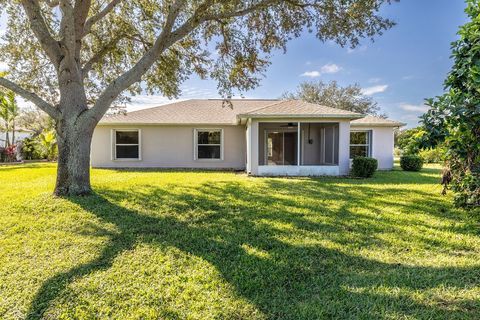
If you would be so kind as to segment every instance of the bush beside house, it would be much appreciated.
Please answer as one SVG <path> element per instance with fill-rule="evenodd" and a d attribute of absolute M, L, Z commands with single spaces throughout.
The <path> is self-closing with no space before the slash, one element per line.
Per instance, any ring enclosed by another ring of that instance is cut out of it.
<path fill-rule="evenodd" d="M 419 171 L 422 169 L 423 165 L 424 162 L 422 157 L 418 155 L 405 155 L 400 158 L 400 165 L 403 170 L 408 171 Z"/>
<path fill-rule="evenodd" d="M 353 176 L 363 178 L 368 178 L 373 176 L 378 167 L 378 163 L 377 159 L 372 158 L 368 157 L 355 157 L 353 160 L 352 166 L 352 170 L 351 172 Z"/>

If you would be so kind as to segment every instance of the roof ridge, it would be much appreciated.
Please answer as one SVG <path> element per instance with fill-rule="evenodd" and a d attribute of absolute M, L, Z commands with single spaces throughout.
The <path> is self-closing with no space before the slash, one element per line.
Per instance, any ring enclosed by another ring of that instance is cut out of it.
<path fill-rule="evenodd" d="M 214 98 L 208 98 L 204 99 L 193 99 L 196 100 L 215 101 L 231 100 L 240 101 L 279 101 L 279 99 L 258 98 L 234 98 L 230 99 Z"/>
<path fill-rule="evenodd" d="M 242 114 L 248 114 L 252 113 L 280 104 L 287 102 L 296 102 L 313 105 L 316 107 L 328 108 L 334 111 L 340 111 L 343 113 L 349 113 L 352 115 L 359 115 L 366 116 L 360 113 L 348 110 L 332 107 L 316 103 L 308 102 L 304 100 L 300 99 L 285 99 L 287 100 L 282 100 L 257 109 L 256 109 L 251 110 L 248 112 Z"/>
<path fill-rule="evenodd" d="M 347 112 L 353 114 L 364 115 L 364 114 L 348 110 L 334 107 L 316 103 L 309 102 L 302 100 L 292 100 L 295 101 L 300 101 L 304 103 L 312 104 L 326 108 L 338 111 Z"/>
<path fill-rule="evenodd" d="M 243 114 L 248 114 L 254 112 L 264 109 L 265 109 L 272 106 L 283 103 L 288 101 L 292 101 L 290 100 L 281 100 L 277 101 L 273 103 L 263 107 L 259 107 L 261 108 L 251 110 Z"/>

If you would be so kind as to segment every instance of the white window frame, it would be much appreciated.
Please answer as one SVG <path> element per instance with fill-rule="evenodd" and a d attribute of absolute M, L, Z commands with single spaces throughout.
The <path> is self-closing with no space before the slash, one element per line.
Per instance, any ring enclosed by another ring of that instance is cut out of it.
<path fill-rule="evenodd" d="M 194 140 L 194 160 L 197 161 L 223 161 L 224 159 L 224 132 L 222 128 L 196 128 L 195 127 L 193 136 Z M 220 158 L 199 159 L 198 156 L 198 147 L 200 146 L 220 146 Z M 220 132 L 220 144 L 198 144 L 198 133 L 201 132 Z"/>
<path fill-rule="evenodd" d="M 367 143 L 365 144 L 353 144 L 349 143 L 349 157 L 351 161 L 353 159 L 350 153 L 350 148 L 353 147 L 359 147 L 357 146 L 363 147 L 367 147 L 367 157 L 372 157 L 372 130 L 352 130 L 351 129 L 350 134 L 356 132 L 362 132 L 367 133 Z M 351 139 L 350 135 L 349 138 L 350 139 Z"/>
<path fill-rule="evenodd" d="M 112 150 L 112 156 L 111 154 L 112 161 L 141 161 L 142 159 L 142 134 L 141 129 L 135 129 L 129 128 L 127 129 L 117 128 L 111 130 Z M 117 130 L 119 132 L 138 132 L 138 144 L 117 144 L 116 141 L 116 134 Z M 117 146 L 138 146 L 138 158 L 117 158 Z"/>

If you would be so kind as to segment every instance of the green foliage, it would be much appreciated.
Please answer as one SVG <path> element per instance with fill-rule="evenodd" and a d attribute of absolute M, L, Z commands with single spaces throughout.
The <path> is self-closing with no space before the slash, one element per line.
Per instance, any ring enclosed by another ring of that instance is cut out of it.
<path fill-rule="evenodd" d="M 432 108 L 422 117 L 424 129 L 428 133 L 422 141 L 422 146 L 433 148 L 441 144 L 445 147 L 447 168 L 443 182 L 445 191 L 450 187 L 456 194 L 456 204 L 463 207 L 471 207 L 480 206 L 480 195 L 478 191 L 478 183 L 480 176 L 480 71 L 480 0 L 467 0 L 467 7 L 466 12 L 471 21 L 462 26 L 458 32 L 460 39 L 452 43 L 452 55 L 454 62 L 452 69 L 445 81 L 446 93 L 442 96 L 427 100 L 427 104 Z"/>
<path fill-rule="evenodd" d="M 356 177 L 368 178 L 372 177 L 378 167 L 378 162 L 376 159 L 368 157 L 355 157 L 353 160 L 351 174 Z"/>
<path fill-rule="evenodd" d="M 51 131 L 42 132 L 38 137 L 40 139 L 38 139 L 40 147 L 43 157 L 44 157 L 48 160 L 52 161 L 56 159 L 58 155 L 58 149 L 55 131 L 51 130 Z"/>
<path fill-rule="evenodd" d="M 295 92 L 285 92 L 282 96 L 283 99 L 297 99 L 332 107 L 359 113 L 364 114 L 377 115 L 380 109 L 375 101 L 371 98 L 362 94 L 362 88 L 357 84 L 351 85 L 344 87 L 339 86 L 336 80 L 325 84 L 323 81 L 313 82 L 307 82 L 309 81 L 300 83 L 300 84 Z"/>
<path fill-rule="evenodd" d="M 305 320 L 316 319 L 476 319 L 480 313 L 479 292 L 480 269 L 478 265 L 480 216 L 470 215 L 453 207 L 450 195 L 442 197 L 435 186 L 441 173 L 437 166 L 430 166 L 421 172 L 379 171 L 369 180 L 337 178 L 280 178 L 256 179 L 235 173 L 166 170 L 92 170 L 95 195 L 88 197 L 59 198 L 48 195 L 55 176 L 56 166 L 51 163 L 0 167 L 0 200 L 2 207 L 0 218 L 0 281 L 1 285 L 0 314 L 3 319 L 259 319 Z"/>
<path fill-rule="evenodd" d="M 56 135 L 54 130 L 44 130 L 39 134 L 35 136 L 30 137 L 23 140 L 22 152 L 24 159 L 29 160 L 33 160 L 46 159 L 52 161 L 56 159 L 58 155 L 58 148 L 56 139 Z"/>
<path fill-rule="evenodd" d="M 400 157 L 400 165 L 403 170 L 408 171 L 419 171 L 422 169 L 424 161 L 422 157 L 417 155 L 404 155 Z"/>
<path fill-rule="evenodd" d="M 19 115 L 19 108 L 16 102 L 14 92 L 7 90 L 0 90 L 0 131 L 4 131 L 6 135 L 5 148 L 15 143 L 15 134 L 16 120 Z"/>
<path fill-rule="evenodd" d="M 399 158 L 402 154 L 403 153 L 401 149 L 399 147 L 395 147 L 394 150 L 394 156 L 395 158 Z"/>
<path fill-rule="evenodd" d="M 446 152 L 444 148 L 440 146 L 437 147 L 432 149 L 426 149 L 420 150 L 418 155 L 423 159 L 425 163 L 443 163 L 445 159 L 446 155 Z"/>
<path fill-rule="evenodd" d="M 395 138 L 396 142 L 396 146 L 397 146 L 402 150 L 402 154 L 408 155 L 409 154 L 418 154 L 420 150 L 421 146 L 421 142 L 425 133 L 424 128 L 420 127 L 405 130 L 401 130 L 397 132 Z"/>
<path fill-rule="evenodd" d="M 35 160 L 44 159 L 40 143 L 39 142 L 38 137 L 34 138 L 26 138 L 21 142 L 23 142 L 22 151 L 22 155 L 25 160 Z"/>

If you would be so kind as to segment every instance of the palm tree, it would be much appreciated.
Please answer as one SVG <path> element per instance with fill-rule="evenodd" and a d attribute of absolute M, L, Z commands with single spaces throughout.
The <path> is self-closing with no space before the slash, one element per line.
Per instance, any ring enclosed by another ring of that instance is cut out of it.
<path fill-rule="evenodd" d="M 0 118 L 4 124 L 1 124 L 0 129 L 6 133 L 5 147 L 15 143 L 15 139 L 16 121 L 19 115 L 19 108 L 16 102 L 14 91 L 0 91 Z M 10 131 L 12 131 L 12 140 L 10 144 Z"/>

